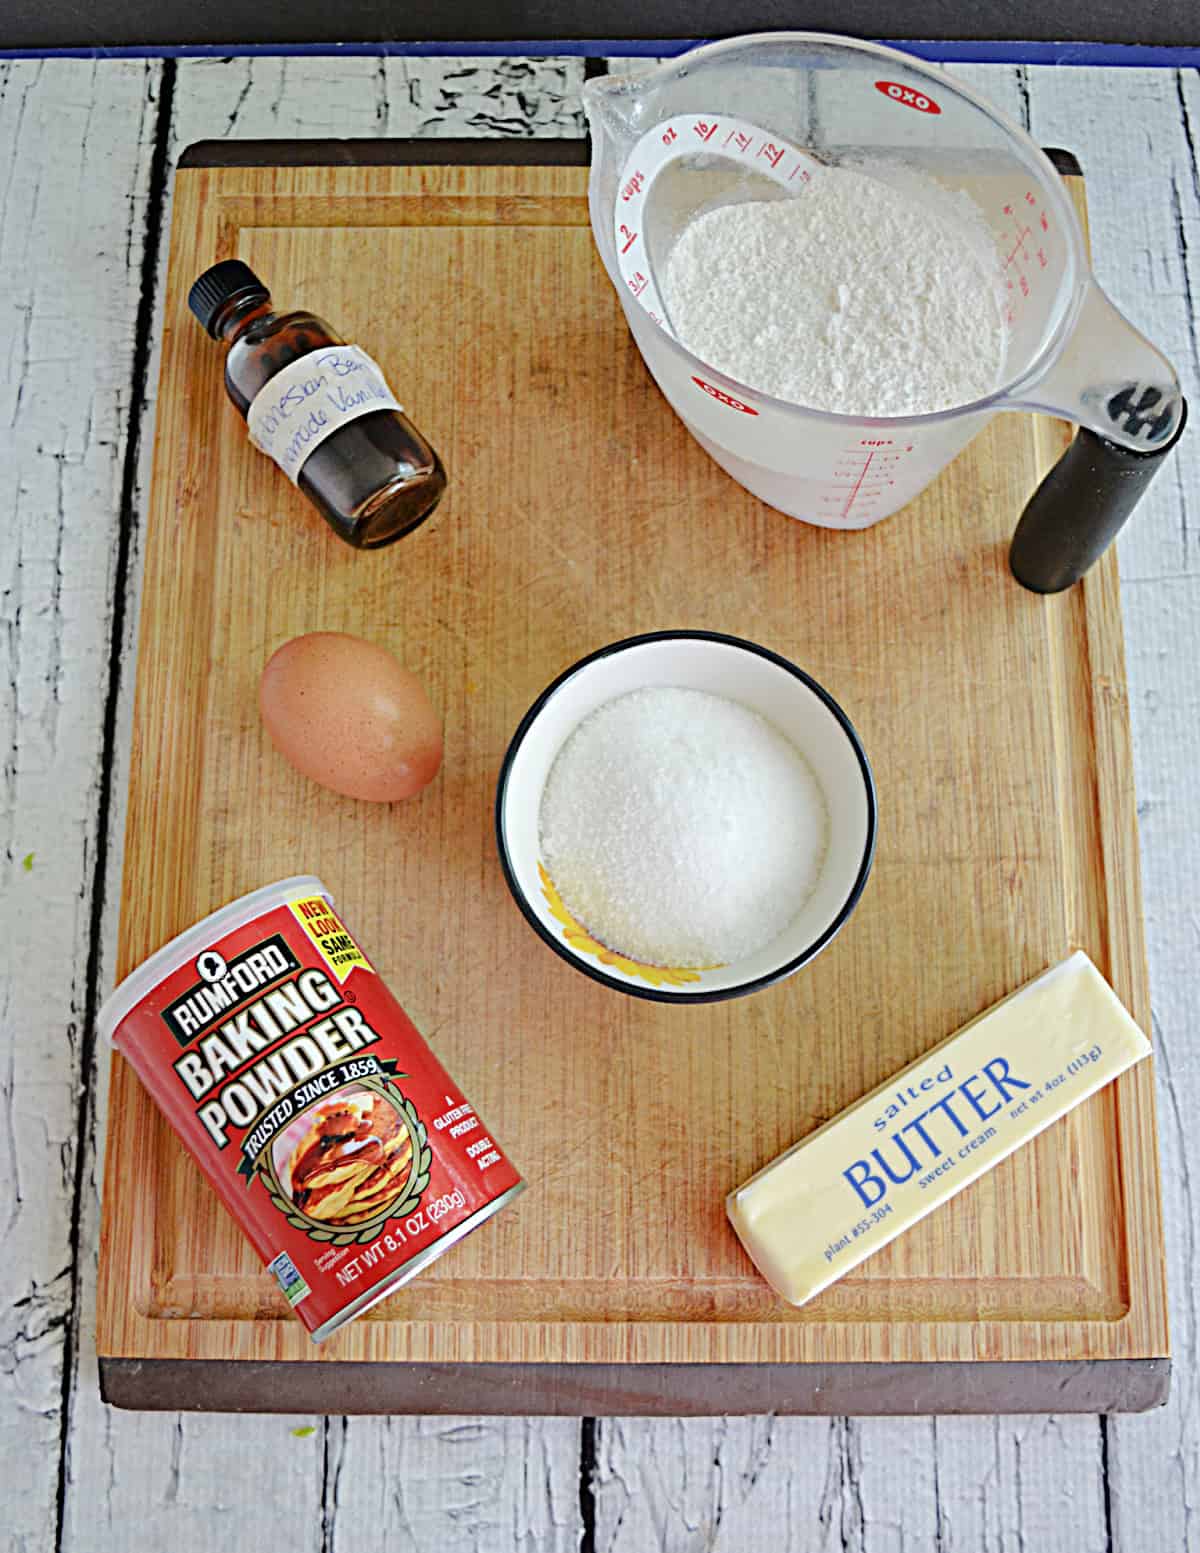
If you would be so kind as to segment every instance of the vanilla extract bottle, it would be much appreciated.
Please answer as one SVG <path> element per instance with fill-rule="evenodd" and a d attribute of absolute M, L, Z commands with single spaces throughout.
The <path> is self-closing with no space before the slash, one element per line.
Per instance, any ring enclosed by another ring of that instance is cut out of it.
<path fill-rule="evenodd" d="M 193 284 L 187 302 L 210 336 L 227 344 L 224 387 L 246 422 L 252 443 L 270 456 L 314 504 L 337 535 L 355 548 L 378 549 L 413 531 L 434 511 L 446 486 L 446 473 L 436 452 L 403 412 L 377 363 L 358 346 L 346 343 L 321 319 L 305 311 L 274 313 L 268 288 L 243 261 L 227 259 L 207 269 Z"/>

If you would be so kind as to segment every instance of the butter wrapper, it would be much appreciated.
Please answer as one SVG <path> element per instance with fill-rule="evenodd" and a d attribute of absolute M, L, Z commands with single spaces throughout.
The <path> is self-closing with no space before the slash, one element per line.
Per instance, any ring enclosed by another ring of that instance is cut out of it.
<path fill-rule="evenodd" d="M 1151 1051 L 1149 1042 L 1087 956 L 1080 950 L 997 1004 L 768 1165 L 727 1197 L 727 1212 L 737 1234 L 758 1269 L 785 1300 L 801 1306 L 975 1180 Z"/>

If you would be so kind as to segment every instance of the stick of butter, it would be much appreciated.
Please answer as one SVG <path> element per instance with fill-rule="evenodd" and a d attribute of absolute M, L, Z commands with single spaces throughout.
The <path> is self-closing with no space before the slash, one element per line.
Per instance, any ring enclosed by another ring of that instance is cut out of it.
<path fill-rule="evenodd" d="M 1149 1042 L 1087 956 L 1079 950 L 990 1009 L 768 1165 L 727 1197 L 728 1218 L 757 1268 L 785 1300 L 801 1306 L 1150 1052 Z"/>

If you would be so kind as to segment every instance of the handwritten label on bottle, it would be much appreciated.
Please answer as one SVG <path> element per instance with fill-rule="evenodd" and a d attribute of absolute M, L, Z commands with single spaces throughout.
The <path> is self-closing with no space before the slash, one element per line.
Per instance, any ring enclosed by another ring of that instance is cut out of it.
<path fill-rule="evenodd" d="M 254 398 L 246 415 L 251 443 L 274 460 L 295 484 L 307 458 L 331 435 L 358 417 L 381 410 L 402 410 L 377 363 L 356 345 L 325 347 L 298 358 L 269 380 Z"/>

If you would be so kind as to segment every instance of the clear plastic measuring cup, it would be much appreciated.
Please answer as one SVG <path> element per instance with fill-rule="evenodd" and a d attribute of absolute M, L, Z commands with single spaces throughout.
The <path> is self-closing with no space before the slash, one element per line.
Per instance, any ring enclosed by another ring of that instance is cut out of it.
<path fill-rule="evenodd" d="M 1076 421 L 1081 432 L 1029 502 L 1015 533 L 1010 561 L 1017 578 L 1035 591 L 1056 591 L 1075 581 L 1109 544 L 1182 429 L 1187 412 L 1173 367 L 1117 311 L 1090 274 L 1080 225 L 1056 169 L 1029 136 L 952 78 L 892 49 L 822 34 L 773 32 L 703 46 L 636 78 L 602 77 L 585 84 L 584 102 L 592 132 L 590 211 L 595 238 L 642 355 L 666 397 L 697 440 L 739 483 L 785 514 L 831 528 L 867 528 L 911 501 L 999 410 L 1038 410 Z M 822 165 L 854 164 L 889 182 L 920 176 L 969 195 L 991 226 L 1003 270 L 1010 339 L 1001 387 L 984 398 L 934 413 L 886 418 L 842 415 L 823 405 L 796 407 L 740 383 L 694 355 L 675 337 L 656 279 L 679 232 L 698 212 L 748 199 L 818 198 Z"/>

